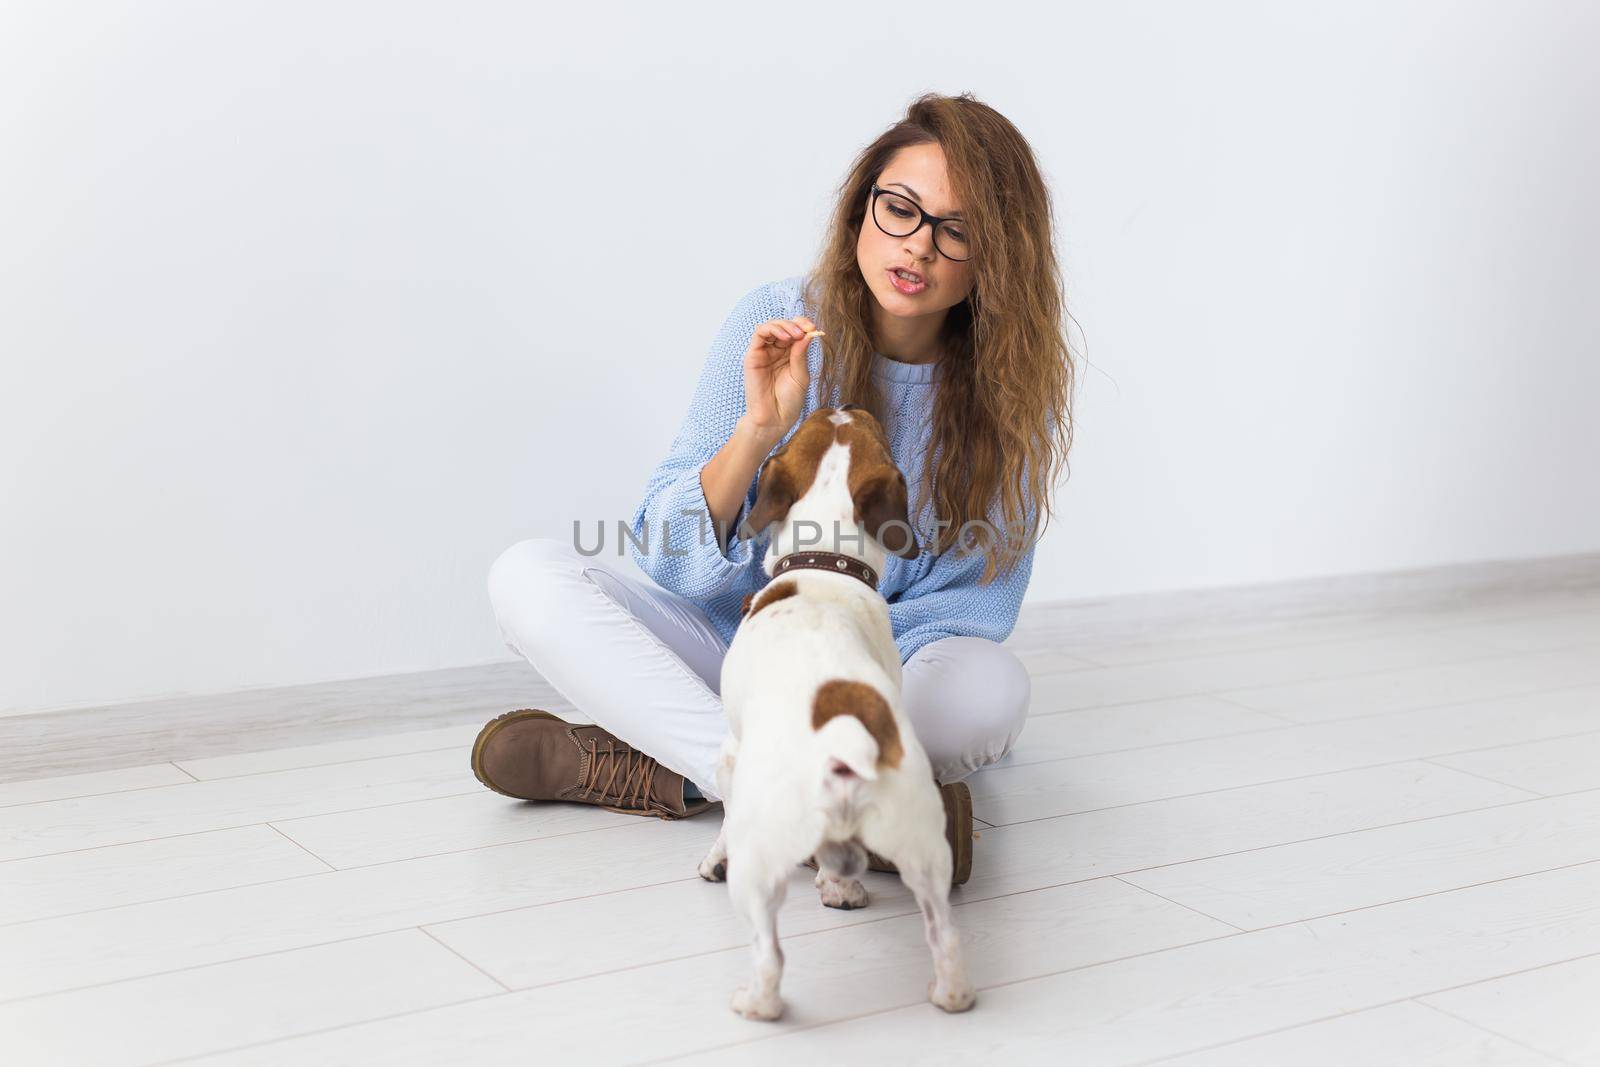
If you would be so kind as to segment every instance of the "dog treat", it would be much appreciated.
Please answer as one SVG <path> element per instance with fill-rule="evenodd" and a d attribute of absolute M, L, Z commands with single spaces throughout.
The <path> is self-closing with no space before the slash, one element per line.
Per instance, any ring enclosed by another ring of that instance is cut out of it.
<path fill-rule="evenodd" d="M 804 337 L 808 338 L 818 336 L 825 336 L 824 332 L 819 330 L 811 330 L 806 333 Z"/>

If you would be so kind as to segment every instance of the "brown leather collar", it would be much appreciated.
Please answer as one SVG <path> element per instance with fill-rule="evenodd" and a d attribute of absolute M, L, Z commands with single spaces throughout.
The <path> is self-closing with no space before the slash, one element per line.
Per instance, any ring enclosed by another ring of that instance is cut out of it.
<path fill-rule="evenodd" d="M 836 573 L 847 574 L 860 580 L 876 592 L 878 585 L 878 574 L 864 562 L 843 554 L 818 550 L 809 550 L 789 554 L 779 559 L 774 570 L 774 576 L 798 569 L 816 569 Z"/>

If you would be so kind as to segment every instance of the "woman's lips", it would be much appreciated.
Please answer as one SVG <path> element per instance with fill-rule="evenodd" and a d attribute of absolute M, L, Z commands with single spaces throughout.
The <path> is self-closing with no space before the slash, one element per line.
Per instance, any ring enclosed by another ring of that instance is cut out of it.
<path fill-rule="evenodd" d="M 903 279 L 895 268 L 889 268 L 887 272 L 892 285 L 900 292 L 906 295 L 914 295 L 923 291 L 927 286 L 926 281 L 912 282 Z"/>

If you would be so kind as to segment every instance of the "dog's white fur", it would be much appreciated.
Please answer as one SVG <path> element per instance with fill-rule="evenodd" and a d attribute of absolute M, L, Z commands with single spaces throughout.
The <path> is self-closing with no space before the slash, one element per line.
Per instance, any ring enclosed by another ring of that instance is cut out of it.
<path fill-rule="evenodd" d="M 936 972 L 929 998 L 946 1011 L 963 1011 L 975 1003 L 948 901 L 952 871 L 942 800 L 928 760 L 901 708 L 901 665 L 883 595 L 852 576 L 802 568 L 784 573 L 797 593 L 754 608 L 737 630 L 721 668 L 721 694 L 731 729 L 716 772 L 726 812 L 721 834 L 698 869 L 708 881 L 727 877 L 732 902 L 754 929 L 755 967 L 751 982 L 734 993 L 732 1008 L 750 1019 L 775 1019 L 783 1008 L 778 990 L 783 961 L 775 920 L 793 867 L 814 855 L 819 869 L 815 881 L 825 906 L 850 908 L 866 905 L 865 848 L 893 861 L 920 906 Z M 852 445 L 835 440 L 821 455 L 811 486 L 791 505 L 762 563 L 770 578 L 782 557 L 809 547 L 858 557 L 881 575 L 887 552 L 858 522 L 849 484 Z M 855 714 L 837 714 L 813 729 L 813 699 L 829 680 L 864 683 L 883 698 L 892 714 L 901 752 L 898 766 L 880 765 L 879 743 Z M 797 521 L 815 521 L 824 532 L 823 542 L 795 547 Z M 810 416 L 843 426 L 857 416 L 852 411 L 823 409 Z M 854 447 L 883 452 L 876 439 L 856 433 Z M 836 548 L 831 535 L 835 520 L 846 538 Z M 860 460 L 893 465 L 886 453 Z"/>

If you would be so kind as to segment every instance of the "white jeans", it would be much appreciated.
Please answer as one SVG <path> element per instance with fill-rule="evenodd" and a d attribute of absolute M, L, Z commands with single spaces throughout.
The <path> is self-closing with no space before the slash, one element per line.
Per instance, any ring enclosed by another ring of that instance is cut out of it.
<path fill-rule="evenodd" d="M 584 556 L 564 541 L 540 538 L 519 542 L 502 553 L 490 568 L 487 588 L 505 644 L 528 660 L 561 695 L 600 726 L 695 784 L 706 797 L 718 800 L 714 769 L 727 726 L 719 694 L 721 663 L 727 648 L 699 606 L 602 555 Z M 1024 725 L 1031 691 L 1030 676 L 1016 656 L 995 641 L 955 635 L 923 645 L 903 666 L 902 703 L 941 783 L 956 781 L 1007 754 Z"/>

